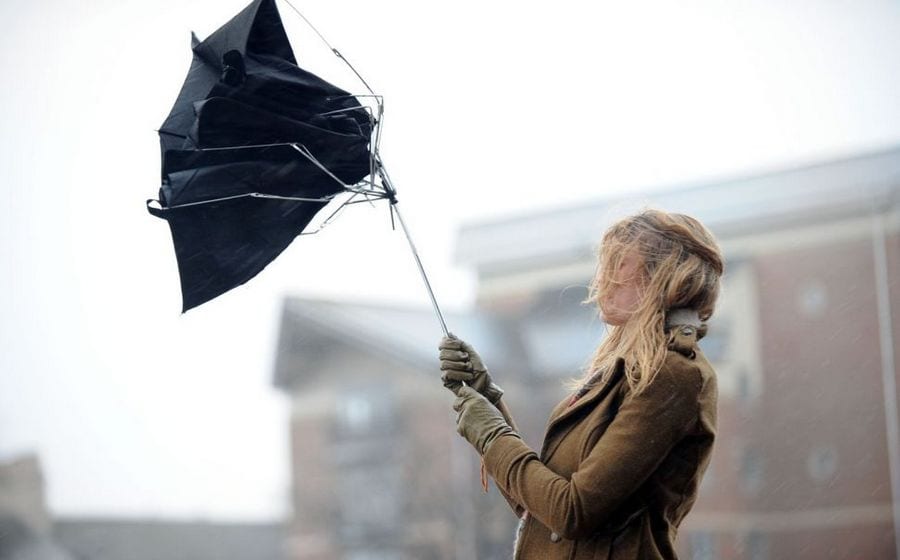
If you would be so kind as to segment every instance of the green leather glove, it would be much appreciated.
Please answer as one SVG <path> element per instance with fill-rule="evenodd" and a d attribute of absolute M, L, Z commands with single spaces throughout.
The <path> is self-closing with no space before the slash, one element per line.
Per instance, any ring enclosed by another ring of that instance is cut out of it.
<path fill-rule="evenodd" d="M 454 402 L 453 409 L 458 412 L 457 421 L 457 432 L 473 445 L 480 455 L 484 455 L 492 443 L 500 436 L 508 434 L 520 437 L 507 422 L 497 408 L 478 392 L 474 388 L 460 385 L 456 390 L 457 398 Z"/>
<path fill-rule="evenodd" d="M 439 347 L 440 368 L 442 372 L 442 380 L 445 386 L 455 392 L 455 388 L 460 386 L 463 382 L 485 396 L 491 403 L 496 405 L 501 398 L 504 392 L 499 386 L 494 383 L 482 359 L 471 345 L 451 334 L 442 338 Z"/>

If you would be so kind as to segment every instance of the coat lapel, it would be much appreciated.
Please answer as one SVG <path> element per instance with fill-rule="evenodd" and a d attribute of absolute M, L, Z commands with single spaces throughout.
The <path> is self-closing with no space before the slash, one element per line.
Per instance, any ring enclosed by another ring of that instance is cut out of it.
<path fill-rule="evenodd" d="M 547 430 L 548 434 L 552 428 L 567 418 L 571 416 L 592 402 L 602 398 L 608 393 L 610 389 L 616 385 L 624 373 L 624 361 L 617 361 L 612 375 L 604 382 L 599 384 L 592 388 L 573 404 L 568 406 L 568 398 L 557 406 L 552 413 L 549 421 Z"/>
<path fill-rule="evenodd" d="M 613 388 L 617 386 L 624 373 L 624 361 L 618 360 L 611 376 L 604 382 L 592 388 L 575 402 L 571 405 L 567 405 L 570 397 L 558 404 L 551 414 L 545 435 L 541 458 L 546 461 L 561 441 L 564 433 L 557 434 L 566 420 L 572 417 L 585 408 L 605 398 Z"/>

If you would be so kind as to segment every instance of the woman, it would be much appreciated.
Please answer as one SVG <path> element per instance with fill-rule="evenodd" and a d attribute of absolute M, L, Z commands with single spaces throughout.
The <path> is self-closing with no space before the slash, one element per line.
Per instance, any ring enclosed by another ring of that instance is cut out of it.
<path fill-rule="evenodd" d="M 708 463 L 715 434 L 717 388 L 714 371 L 696 343 L 706 332 L 705 322 L 713 313 L 724 268 L 721 252 L 709 231 L 693 217 L 656 210 L 647 210 L 616 222 L 604 235 L 588 301 L 596 305 L 610 330 L 595 352 L 584 376 L 572 383 L 573 393 L 552 410 L 540 455 L 527 446 L 497 407 L 502 393 L 471 346 L 452 336 L 441 340 L 440 353 L 444 384 L 458 396 L 452 407 L 458 412 L 457 429 L 481 454 L 484 466 L 521 520 L 515 543 L 515 560 L 590 559 L 676 559 L 674 543 L 677 528 L 695 501 L 699 483 Z"/>

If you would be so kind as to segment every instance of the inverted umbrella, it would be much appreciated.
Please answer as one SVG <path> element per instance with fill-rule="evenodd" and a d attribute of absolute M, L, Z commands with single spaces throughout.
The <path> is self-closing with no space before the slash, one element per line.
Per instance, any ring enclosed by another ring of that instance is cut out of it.
<path fill-rule="evenodd" d="M 202 42 L 193 36 L 193 60 L 187 78 L 170 113 L 159 130 L 162 159 L 162 181 L 158 201 L 147 201 L 150 213 L 169 221 L 181 279 L 184 312 L 252 279 L 302 233 L 319 210 L 343 193 L 366 200 L 385 198 L 395 201 L 393 188 L 383 180 L 373 134 L 377 123 L 372 111 L 347 92 L 298 67 L 274 1 L 257 0 Z"/>

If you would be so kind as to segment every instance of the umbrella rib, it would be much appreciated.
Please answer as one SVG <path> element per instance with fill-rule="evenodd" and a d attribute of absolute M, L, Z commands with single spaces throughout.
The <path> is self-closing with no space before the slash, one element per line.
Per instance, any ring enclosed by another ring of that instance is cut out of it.
<path fill-rule="evenodd" d="M 368 91 L 374 95 L 374 92 L 369 85 L 353 66 L 337 49 L 332 46 L 318 30 L 289 0 L 284 0 L 292 10 L 303 19 L 306 23 L 319 37 L 332 52 L 339 58 L 344 61 L 351 70 L 368 90 Z"/>
<path fill-rule="evenodd" d="M 352 190 L 352 186 L 347 184 L 342 181 L 322 164 L 309 150 L 305 145 L 295 143 L 291 143 L 291 147 L 308 159 L 312 163 L 328 175 L 344 188 L 348 190 Z"/>
<path fill-rule="evenodd" d="M 322 229 L 330 223 L 332 219 L 336 217 L 344 208 L 346 206 L 359 194 L 354 193 L 344 202 L 335 209 L 322 223 L 317 229 L 317 231 Z"/>
<path fill-rule="evenodd" d="M 349 205 L 367 203 L 371 204 L 374 200 L 381 200 L 385 197 L 371 198 L 368 197 L 363 200 L 357 200 L 352 202 L 348 202 L 344 204 Z"/>
<path fill-rule="evenodd" d="M 238 199 L 247 197 L 293 201 L 302 202 L 328 202 L 334 199 L 335 195 L 331 195 L 324 197 L 315 198 L 301 197 L 293 197 L 274 195 L 256 192 L 247 193 L 225 197 L 168 206 L 161 206 L 160 209 L 164 211 L 188 207 L 210 204 Z"/>
<path fill-rule="evenodd" d="M 198 148 L 198 151 L 204 152 L 211 151 L 240 150 L 238 149 L 250 149 L 274 147 L 285 146 L 292 146 L 296 143 L 286 142 L 282 142 L 278 143 L 258 144 L 253 144 L 234 146 L 229 146 L 209 148 Z"/>
<path fill-rule="evenodd" d="M 349 185 L 343 182 L 318 160 L 304 145 L 295 143 L 289 144 L 297 151 L 305 157 L 312 163 L 342 186 L 346 190 L 352 192 L 360 192 L 363 194 L 373 191 L 366 191 L 363 189 L 359 189 L 352 185 Z"/>
<path fill-rule="evenodd" d="M 335 114 L 357 111 L 361 109 L 367 112 L 370 117 L 370 121 L 373 117 L 372 112 L 372 108 L 368 106 L 362 105 L 358 105 L 360 106 L 342 108 L 324 112 L 322 113 L 318 113 L 318 116 L 329 116 Z M 343 96 L 346 97 L 364 97 L 361 95 L 357 96 Z M 379 96 L 370 96 L 373 97 L 381 97 Z M 330 98 L 333 100 L 338 98 Z"/>
<path fill-rule="evenodd" d="M 359 191 L 353 185 L 349 185 L 343 182 L 318 160 L 304 145 L 293 142 L 246 145 L 209 148 L 201 148 L 197 151 L 217 151 L 247 149 L 266 148 L 270 147 L 289 146 L 293 148 L 330 177 L 346 190 L 353 192 Z"/>
<path fill-rule="evenodd" d="M 255 192 L 253 193 L 249 193 L 249 196 L 255 198 L 259 198 L 280 200 L 304 202 L 327 202 L 333 200 L 335 195 L 330 195 L 326 197 L 313 198 L 295 197 L 276 195 Z"/>
<path fill-rule="evenodd" d="M 343 210 L 345 206 L 363 201 L 352 202 L 354 198 L 358 195 L 358 193 L 354 193 L 344 202 L 340 205 L 312 232 L 302 232 L 298 235 L 311 235 L 316 234 L 323 230 L 326 226 L 330 224 L 333 219 Z"/>

